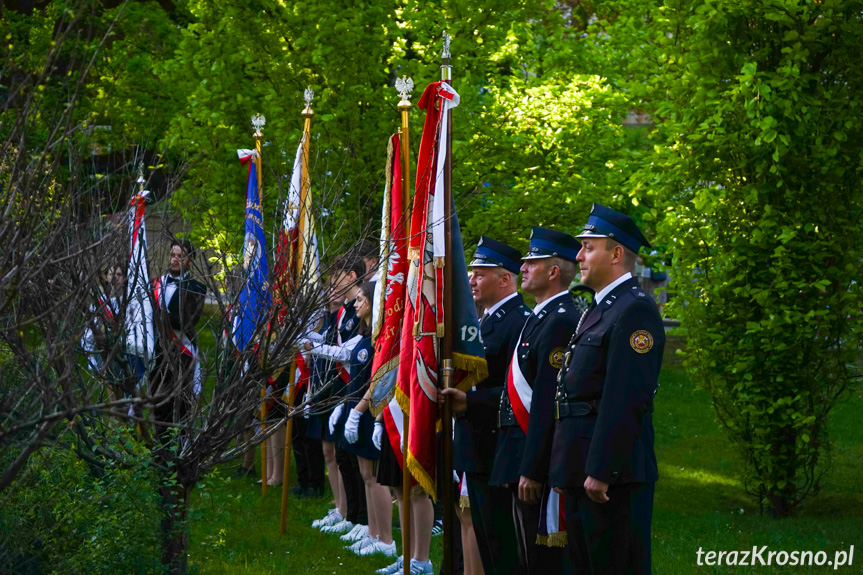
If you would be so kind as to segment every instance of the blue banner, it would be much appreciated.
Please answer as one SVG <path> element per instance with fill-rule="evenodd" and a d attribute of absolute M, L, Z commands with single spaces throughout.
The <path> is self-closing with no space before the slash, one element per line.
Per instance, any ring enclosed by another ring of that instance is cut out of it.
<path fill-rule="evenodd" d="M 234 318 L 233 335 L 236 346 L 240 351 L 244 351 L 257 334 L 263 333 L 266 327 L 272 302 L 268 280 L 268 267 L 261 201 L 258 185 L 256 158 L 252 157 L 250 162 L 246 200 L 244 233 L 242 258 L 243 264 L 243 281 Z"/>

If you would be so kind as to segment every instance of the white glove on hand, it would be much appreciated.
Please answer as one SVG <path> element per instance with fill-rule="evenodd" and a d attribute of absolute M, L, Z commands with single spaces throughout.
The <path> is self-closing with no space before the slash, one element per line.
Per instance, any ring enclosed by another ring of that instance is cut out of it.
<path fill-rule="evenodd" d="M 330 434 L 335 434 L 335 427 L 338 420 L 339 419 L 344 406 L 343 404 L 339 404 L 333 411 L 329 419 L 329 428 Z"/>
<path fill-rule="evenodd" d="M 358 438 L 358 427 L 362 413 L 355 409 L 351 409 L 348 419 L 345 425 L 344 436 L 348 443 L 353 444 L 357 442 Z"/>
<path fill-rule="evenodd" d="M 310 394 L 306 393 L 304 397 L 304 405 L 303 409 L 304 413 L 304 417 L 305 419 L 309 419 L 311 411 L 310 401 Z"/>
<path fill-rule="evenodd" d="M 382 441 L 384 430 L 383 422 L 377 421 L 375 423 L 373 435 L 372 440 L 374 445 L 376 449 L 381 450 Z"/>

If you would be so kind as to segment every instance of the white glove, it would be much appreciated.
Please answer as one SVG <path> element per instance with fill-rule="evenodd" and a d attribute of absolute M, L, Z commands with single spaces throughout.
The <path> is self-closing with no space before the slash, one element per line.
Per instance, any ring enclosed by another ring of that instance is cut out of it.
<path fill-rule="evenodd" d="M 362 413 L 355 409 L 351 409 L 348 419 L 345 425 L 344 436 L 348 443 L 353 444 L 357 442 L 358 438 L 358 427 Z"/>
<path fill-rule="evenodd" d="M 335 426 L 339 419 L 344 406 L 343 404 L 339 404 L 333 411 L 329 419 L 329 428 L 330 434 L 335 434 Z"/>
<path fill-rule="evenodd" d="M 303 409 L 304 413 L 304 418 L 309 419 L 311 411 L 310 400 L 310 394 L 306 393 L 304 396 L 304 405 Z"/>
<path fill-rule="evenodd" d="M 375 423 L 373 435 L 372 440 L 374 445 L 376 449 L 381 450 L 382 441 L 384 430 L 383 422 L 377 421 Z"/>
<path fill-rule="evenodd" d="M 458 473 L 454 470 L 452 470 L 453 479 L 456 484 L 458 484 L 460 481 L 460 477 Z"/>

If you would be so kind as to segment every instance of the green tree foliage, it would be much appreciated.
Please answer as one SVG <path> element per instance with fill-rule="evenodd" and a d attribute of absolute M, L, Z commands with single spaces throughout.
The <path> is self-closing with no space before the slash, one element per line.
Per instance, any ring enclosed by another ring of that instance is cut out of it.
<path fill-rule="evenodd" d="M 863 332 L 860 301 L 863 195 L 859 184 L 863 154 L 860 111 L 863 104 L 863 62 L 859 57 L 863 28 L 858 2 L 739 1 L 668 2 L 657 22 L 656 38 L 664 63 L 653 85 L 665 92 L 655 111 L 661 120 L 656 157 L 633 194 L 662 207 L 653 211 L 673 251 L 679 314 L 690 338 L 688 364 L 696 381 L 712 394 L 718 416 L 746 458 L 746 487 L 780 516 L 790 514 L 808 494 L 817 493 L 831 457 L 826 417 L 859 375 L 856 364 Z"/>

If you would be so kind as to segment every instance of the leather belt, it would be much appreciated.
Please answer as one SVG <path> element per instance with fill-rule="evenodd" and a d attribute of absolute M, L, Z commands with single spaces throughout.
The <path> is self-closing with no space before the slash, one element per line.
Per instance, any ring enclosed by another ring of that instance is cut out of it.
<path fill-rule="evenodd" d="M 555 402 L 555 415 L 557 419 L 572 417 L 583 417 L 596 413 L 599 405 L 599 400 L 593 400 L 581 402 L 561 401 L 559 400 Z"/>

